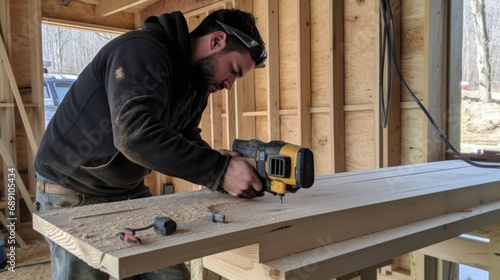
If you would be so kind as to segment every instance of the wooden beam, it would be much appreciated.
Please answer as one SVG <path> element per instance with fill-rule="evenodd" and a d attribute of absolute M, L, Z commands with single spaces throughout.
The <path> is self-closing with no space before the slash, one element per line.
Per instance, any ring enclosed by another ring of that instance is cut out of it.
<path fill-rule="evenodd" d="M 269 140 L 276 140 L 280 139 L 280 118 L 279 114 L 280 104 L 280 79 L 279 44 L 278 40 L 279 36 L 279 7 L 278 0 L 271 0 L 265 1 L 267 9 L 266 13 L 267 17 L 267 31 L 268 29 L 267 46 L 268 58 L 266 62 L 266 68 L 268 73 L 267 100 L 267 109 L 268 117 L 267 121 L 268 127 L 268 134 Z"/>
<path fill-rule="evenodd" d="M 20 235 L 19 235 L 17 230 L 15 230 L 15 239 L 18 245 L 19 244 L 21 246 L 26 246 L 26 244 L 25 242 Z M 0 212 L 0 221 L 3 225 L 6 229 L 9 224 L 9 221 L 1 211 Z M 5 240 L 5 244 L 9 244 L 11 243 L 7 243 L 7 240 L 3 239 Z M 11 247 L 9 246 L 5 246 L 5 248 Z M 2 237 L 5 238 L 5 236 Z M 5 255 L 5 252 L 4 253 Z"/>
<path fill-rule="evenodd" d="M 34 205 L 28 190 L 25 185 L 16 167 L 12 158 L 8 152 L 8 150 L 3 141 L 0 137 L 0 155 L 2 158 L 4 163 L 7 168 L 13 168 L 15 176 L 15 186 L 21 194 L 31 214 L 33 214 L 35 211 Z M 12 172 L 4 173 L 5 174 L 9 174 Z"/>
<path fill-rule="evenodd" d="M 3 62 L 4 69 L 9 81 L 16 103 L 18 109 L 25 129 L 31 151 L 34 156 L 37 151 L 38 147 L 37 142 L 35 139 L 32 127 L 30 123 L 25 109 L 23 104 L 24 104 L 19 91 L 10 62 L 3 40 L 0 40 L 0 58 Z"/>
<path fill-rule="evenodd" d="M 492 280 L 496 280 L 500 279 L 500 225 L 496 224 L 495 226 L 495 230 L 491 233 L 489 238 L 490 240 L 489 248 L 488 253 L 489 251 L 489 279 Z"/>
<path fill-rule="evenodd" d="M 44 92 L 43 86 L 44 82 L 43 71 L 42 38 L 41 15 L 41 0 L 33 0 L 28 2 L 29 35 L 30 55 L 31 91 L 32 101 L 38 106 L 33 109 L 35 110 L 30 110 L 31 123 L 33 124 L 33 135 L 37 140 L 37 144 L 41 140 L 45 129 Z M 27 178 L 29 178 L 27 182 L 28 190 L 35 190 L 35 170 L 33 164 L 28 164 L 27 173 Z M 31 163 L 34 162 L 35 152 L 27 154 L 27 162 Z M 26 201 L 26 203 L 32 203 L 32 201 Z"/>
<path fill-rule="evenodd" d="M 426 255 L 435 257 L 437 258 L 455 263 L 462 264 L 486 270 L 489 270 L 488 243 L 461 237 L 457 237 L 420 249 L 419 252 Z"/>
<path fill-rule="evenodd" d="M 148 2 L 150 0 L 106 0 L 104 1 L 100 1 L 100 5 L 96 5 L 96 12 L 97 16 L 103 17 L 108 16 L 121 11 L 132 8 L 135 6 Z"/>
<path fill-rule="evenodd" d="M 116 278 L 129 276 L 197 258 L 259 243 L 259 263 L 265 264 L 283 257 L 340 243 L 339 249 L 351 250 L 357 245 L 359 250 L 353 253 L 348 263 L 371 264 L 353 261 L 357 258 L 372 260 L 378 254 L 364 254 L 366 246 L 363 242 L 357 243 L 360 238 L 378 236 L 387 239 L 368 247 L 377 250 L 382 247 L 387 253 L 386 258 L 376 263 L 387 260 L 390 254 L 400 254 L 404 251 L 411 251 L 493 223 L 500 218 L 500 174 L 494 169 L 475 168 L 461 161 L 446 161 L 416 165 L 384 168 L 354 172 L 347 172 L 317 177 L 312 188 L 287 195 L 283 204 L 278 203 L 276 197 L 268 195 L 253 200 L 239 199 L 218 192 L 202 191 L 138 199 L 132 203 L 126 201 L 57 210 L 33 214 L 33 223 L 35 229 L 93 266 L 104 270 Z M 151 231 L 141 233 L 143 246 L 128 245 L 118 240 L 117 235 L 124 227 L 143 226 L 156 216 L 170 216 L 178 224 L 178 232 L 166 238 Z M 229 223 L 212 223 L 203 213 L 208 209 L 225 214 Z M 394 228 L 399 235 L 385 232 Z M 420 226 L 411 229 L 405 226 L 419 224 Z M 392 219 L 379 219 L 390 215 Z M 348 246 L 341 242 L 349 240 Z"/>
<path fill-rule="evenodd" d="M 221 280 L 220 276 L 205 268 L 204 268 L 203 264 L 203 260 L 204 259 L 200 258 L 199 259 L 191 260 L 190 263 L 191 280 Z"/>
<path fill-rule="evenodd" d="M 95 5 L 100 5 L 101 1 L 102 0 L 75 0 L 73 1 L 78 1 L 87 3 Z"/>
<path fill-rule="evenodd" d="M 446 0 L 425 0 L 424 41 L 424 69 L 427 69 L 424 80 L 424 93 L 425 97 L 423 103 L 438 126 L 445 132 L 446 124 L 447 108 L 446 101 L 448 93 L 447 82 L 448 59 L 447 54 L 447 24 L 448 6 Z M 425 118 L 425 138 L 427 142 L 425 154 L 425 161 L 434 161 L 444 159 L 446 146 L 429 122 Z"/>
<path fill-rule="evenodd" d="M 396 166 L 401 164 L 401 132 L 400 95 L 401 95 L 399 78 L 395 69 L 395 63 L 392 63 L 392 72 L 389 72 L 388 63 L 393 58 L 388 51 L 391 46 L 386 43 L 385 61 L 381 61 L 383 45 L 384 24 L 378 1 L 374 1 L 375 13 L 377 32 L 375 48 L 375 71 L 374 76 L 375 100 L 374 104 L 375 118 L 375 167 L 381 167 Z M 392 22 L 394 31 L 394 49 L 400 66 L 400 47 L 401 43 L 400 32 L 400 13 L 396 12 L 401 10 L 400 4 L 400 0 L 392 0 L 391 4 L 393 12 L 394 21 Z M 382 92 L 380 92 L 380 79 L 383 78 L 383 85 Z M 384 64 L 384 72 L 380 74 L 380 66 Z M 388 80 L 389 75 L 392 79 L 392 84 L 388 85 Z M 386 120 L 384 120 L 384 114 L 388 113 Z M 384 108 L 381 108 L 383 104 Z"/>
<path fill-rule="evenodd" d="M 297 0 L 296 4 L 297 8 L 298 22 L 297 20 L 298 42 L 298 51 L 297 49 L 298 57 L 297 98 L 297 120 L 298 126 L 296 129 L 299 136 L 299 145 L 303 145 L 310 148 L 312 144 L 311 133 L 311 114 L 310 110 L 311 106 L 311 26 L 311 5 L 310 0 Z"/>
<path fill-rule="evenodd" d="M 320 247 L 263 263 L 259 263 L 259 245 L 253 245 L 213 255 L 203 258 L 205 267 L 227 278 L 232 279 L 329 279 L 342 276 L 368 267 L 372 267 L 389 259 L 421 248 L 438 240 L 445 240 L 455 236 L 460 232 L 489 223 L 500 215 L 500 201 L 489 205 L 482 205 L 474 208 L 465 215 L 454 213 L 419 221 L 405 225 L 339 242 L 334 242 L 330 239 L 317 238 Z M 415 274 L 413 279 L 424 279 L 424 270 L 425 256 L 419 251 L 415 251 L 414 256 L 421 259 L 413 265 L 419 267 L 411 271 L 420 271 Z M 488 212 L 487 216 L 482 215 Z M 433 273 L 437 275 L 435 269 Z"/>
<path fill-rule="evenodd" d="M 238 79 L 235 85 L 234 99 L 235 105 L 235 138 L 244 139 L 251 139 L 256 138 L 256 130 L 255 115 L 248 115 L 244 112 L 251 112 L 255 111 L 255 94 L 256 90 L 255 85 L 255 71 L 259 70 L 254 70 L 249 73 L 243 78 Z M 250 13 L 253 11 L 252 7 L 253 1 L 249 0 L 243 0 L 239 1 L 233 1 L 233 7 Z M 264 115 L 268 115 L 266 111 Z"/>
<path fill-rule="evenodd" d="M 16 162 L 16 144 L 15 125 L 14 98 L 10 89 L 8 77 L 5 71 L 0 71 L 0 138 L 6 141 L 2 144 L 6 147 L 4 153 L 8 154 L 13 160 L 13 162 Z M 10 54 L 11 36 L 11 30 L 10 5 L 9 7 L 10 1 L 0 1 L 0 33 L 2 36 L 0 37 Z M 0 166 L 2 167 L 3 174 L 9 174 L 8 168 L 13 167 L 0 162 Z M 3 186 L 9 186 L 8 176 L 2 176 Z M 3 187 L 3 193 L 4 197 L 8 197 L 8 188 Z M 6 207 L 0 207 L 1 211 Z"/>
<path fill-rule="evenodd" d="M 331 22 L 329 31 L 332 45 L 330 49 L 332 79 L 329 82 L 330 92 L 330 106 L 331 110 L 330 115 L 330 129 L 331 133 L 330 138 L 330 147 L 332 154 L 332 172 L 336 173 L 346 171 L 345 136 L 344 90 L 344 38 L 344 0 L 338 0 L 334 1 L 329 1 L 330 5 L 329 10 Z"/>
<path fill-rule="evenodd" d="M 214 10 L 220 9 L 225 7 L 227 4 L 228 3 L 224 0 L 221 0 L 221 1 L 207 5 L 195 10 L 189 12 L 183 13 L 186 19 L 194 16 L 197 16 L 201 14 L 205 14 Z"/>
<path fill-rule="evenodd" d="M 67 28 L 73 28 L 91 31 L 108 33 L 115 34 L 122 34 L 126 32 L 133 30 L 131 29 L 125 29 L 106 26 L 95 24 L 86 23 L 67 20 L 55 18 L 46 17 L 42 17 L 42 23 L 55 26 Z"/>
<path fill-rule="evenodd" d="M 448 44 L 449 48 L 448 53 L 449 68 L 448 81 L 449 91 L 448 106 L 447 110 L 449 113 L 446 118 L 447 124 L 447 134 L 451 143 L 460 150 L 461 136 L 461 100 L 462 96 L 461 91 L 462 69 L 463 35 L 463 18 L 464 0 L 455 1 L 448 1 L 449 9 L 450 13 L 448 19 L 449 33 Z"/>

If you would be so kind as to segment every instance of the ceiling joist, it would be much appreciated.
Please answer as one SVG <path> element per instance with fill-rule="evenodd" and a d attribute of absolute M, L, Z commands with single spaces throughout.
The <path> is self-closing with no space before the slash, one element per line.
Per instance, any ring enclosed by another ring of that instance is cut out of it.
<path fill-rule="evenodd" d="M 150 1 L 148 0 L 113 0 L 111 1 L 100 1 L 100 5 L 96 5 L 96 15 L 102 17 L 110 15 L 133 7 L 144 3 Z"/>

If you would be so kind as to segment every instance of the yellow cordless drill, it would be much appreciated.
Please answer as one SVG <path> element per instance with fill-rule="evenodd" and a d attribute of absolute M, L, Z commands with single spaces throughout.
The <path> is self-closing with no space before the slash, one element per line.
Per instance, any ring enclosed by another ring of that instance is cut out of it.
<path fill-rule="evenodd" d="M 314 182 L 314 161 L 312 151 L 308 148 L 295 145 L 280 141 L 273 141 L 266 143 L 256 139 L 248 140 L 240 140 L 236 139 L 233 143 L 233 150 L 248 158 L 255 158 L 256 162 L 256 171 L 263 184 L 264 190 L 274 195 L 280 195 L 280 203 L 282 203 L 284 194 L 288 192 L 295 193 L 298 189 L 311 187 Z"/>

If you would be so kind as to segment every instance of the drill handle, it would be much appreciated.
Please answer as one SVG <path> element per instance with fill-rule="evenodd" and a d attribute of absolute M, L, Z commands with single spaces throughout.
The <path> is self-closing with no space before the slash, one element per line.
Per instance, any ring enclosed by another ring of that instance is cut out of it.
<path fill-rule="evenodd" d="M 263 144 L 263 142 L 259 140 L 255 139 L 249 140 L 243 140 L 235 139 L 233 142 L 233 151 L 235 151 L 247 158 L 256 158 L 256 156 L 259 145 Z"/>

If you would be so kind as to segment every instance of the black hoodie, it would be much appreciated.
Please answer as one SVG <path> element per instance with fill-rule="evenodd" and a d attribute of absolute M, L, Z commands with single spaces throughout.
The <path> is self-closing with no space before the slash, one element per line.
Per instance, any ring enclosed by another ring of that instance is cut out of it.
<path fill-rule="evenodd" d="M 35 169 L 38 174 L 51 181 L 74 190 L 96 195 L 125 194 L 142 185 L 144 177 L 152 170 L 215 189 L 219 186 L 230 158 L 212 149 L 201 139 L 199 125 L 203 111 L 207 106 L 208 94 L 194 91 L 190 85 L 191 69 L 191 45 L 186 21 L 180 11 L 155 17 L 148 17 L 141 30 L 128 32 L 116 38 L 103 47 L 79 76 L 60 105 L 48 126 L 35 159 Z"/>

